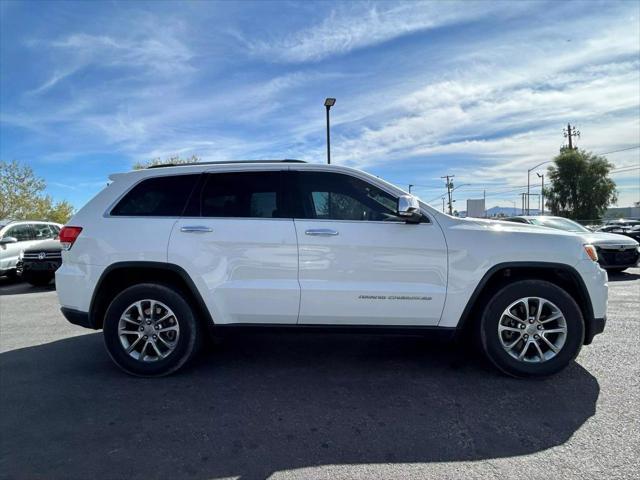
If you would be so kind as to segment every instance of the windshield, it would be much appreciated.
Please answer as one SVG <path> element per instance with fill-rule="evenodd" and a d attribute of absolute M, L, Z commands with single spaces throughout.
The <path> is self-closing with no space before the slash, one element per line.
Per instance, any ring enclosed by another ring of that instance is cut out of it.
<path fill-rule="evenodd" d="M 565 218 L 555 217 L 541 217 L 537 218 L 532 218 L 531 220 L 532 224 L 566 231 L 573 232 L 587 233 L 591 233 L 589 230 L 576 222 Z"/>

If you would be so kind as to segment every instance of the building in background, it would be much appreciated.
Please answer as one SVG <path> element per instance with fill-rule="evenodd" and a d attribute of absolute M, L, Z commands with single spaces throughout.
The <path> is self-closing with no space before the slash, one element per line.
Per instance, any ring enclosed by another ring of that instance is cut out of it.
<path fill-rule="evenodd" d="M 486 216 L 485 203 L 485 199 L 467 199 L 467 207 L 466 216 L 469 217 L 483 218 Z"/>

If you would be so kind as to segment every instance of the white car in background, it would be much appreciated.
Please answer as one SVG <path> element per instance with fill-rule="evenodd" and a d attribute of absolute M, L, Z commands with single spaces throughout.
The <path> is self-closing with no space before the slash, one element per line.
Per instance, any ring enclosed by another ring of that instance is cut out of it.
<path fill-rule="evenodd" d="M 54 222 L 36 221 L 22 221 L 0 220 L 0 276 L 6 275 L 11 276 L 16 276 L 16 266 L 24 250 L 36 246 L 45 241 L 57 238 L 63 225 Z"/>
<path fill-rule="evenodd" d="M 508 218 L 503 220 L 519 223 L 523 223 L 575 233 L 581 235 L 586 242 L 594 246 L 598 255 L 598 261 L 601 267 L 609 272 L 618 273 L 637 265 L 640 259 L 639 243 L 628 236 L 600 231 L 593 232 L 576 222 L 566 218 L 554 216 L 527 216 L 523 215 Z"/>

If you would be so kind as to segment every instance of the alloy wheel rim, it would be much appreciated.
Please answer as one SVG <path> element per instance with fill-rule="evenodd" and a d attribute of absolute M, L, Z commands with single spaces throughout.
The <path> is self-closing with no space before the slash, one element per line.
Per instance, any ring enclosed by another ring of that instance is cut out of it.
<path fill-rule="evenodd" d="M 180 331 L 178 319 L 172 310 L 162 302 L 151 299 L 145 299 L 133 303 L 126 308 L 120 318 L 118 325 L 118 334 L 121 345 L 129 356 L 139 361 L 146 362 L 152 362 L 164 359 L 174 351 L 178 343 Z"/>
<path fill-rule="evenodd" d="M 512 357 L 519 361 L 530 363 L 540 363 L 548 361 L 557 356 L 565 344 L 567 336 L 567 323 L 563 313 L 555 304 L 546 299 L 539 297 L 525 297 L 517 300 L 509 305 L 503 312 L 500 318 L 497 331 L 500 342 L 504 350 Z"/>

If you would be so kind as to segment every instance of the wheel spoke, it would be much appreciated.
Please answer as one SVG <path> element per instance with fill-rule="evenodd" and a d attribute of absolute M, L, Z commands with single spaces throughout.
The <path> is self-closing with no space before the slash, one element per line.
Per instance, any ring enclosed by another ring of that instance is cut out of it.
<path fill-rule="evenodd" d="M 142 334 L 138 334 L 138 337 L 132 344 L 131 343 L 127 349 L 127 353 L 131 353 L 134 349 L 137 344 L 139 343 L 142 338 Z"/>
<path fill-rule="evenodd" d="M 528 321 L 530 315 L 529 304 L 529 298 L 526 298 L 522 300 L 525 307 L 525 321 Z"/>
<path fill-rule="evenodd" d="M 132 320 L 132 319 L 125 317 L 127 316 L 122 316 L 121 319 L 122 321 L 130 323 L 135 325 L 138 326 L 140 325 L 141 321 Z"/>
<path fill-rule="evenodd" d="M 553 321 L 563 317 L 562 313 L 560 312 L 555 312 L 549 317 L 543 320 L 540 320 L 540 323 L 544 324 L 545 323 Z"/>
<path fill-rule="evenodd" d="M 174 316 L 175 315 L 171 312 L 170 312 L 166 314 L 159 319 L 154 322 L 158 324 L 168 319 Z"/>
<path fill-rule="evenodd" d="M 175 342 L 170 342 L 172 343 L 167 342 L 162 336 L 158 335 L 157 339 L 161 341 L 167 348 L 172 349 L 174 348 L 175 344 Z"/>
<path fill-rule="evenodd" d="M 556 333 L 562 333 L 566 332 L 566 328 L 555 328 L 557 329 L 553 329 L 543 330 L 542 332 L 543 334 Z"/>
<path fill-rule="evenodd" d="M 145 318 L 144 312 L 142 306 L 142 301 L 140 301 L 135 304 L 135 305 L 137 309 L 139 316 L 140 321 L 142 322 L 146 319 Z"/>
<path fill-rule="evenodd" d="M 537 308 L 535 320 L 538 321 L 540 321 L 541 314 L 544 306 L 547 303 L 545 299 L 539 298 L 538 299 L 538 306 Z"/>
<path fill-rule="evenodd" d="M 156 303 L 154 300 L 151 300 L 150 303 L 150 311 L 149 320 L 153 321 L 154 319 Z"/>
<path fill-rule="evenodd" d="M 540 336 L 540 337 L 554 353 L 556 353 L 560 350 L 551 342 L 543 335 Z"/>
<path fill-rule="evenodd" d="M 516 332 L 520 333 L 522 330 L 519 328 L 511 327 L 503 325 L 499 325 L 499 331 L 503 331 Z"/>
<path fill-rule="evenodd" d="M 520 334 L 516 340 L 509 344 L 508 345 L 503 343 L 508 350 L 512 349 L 521 339 L 522 341 L 522 334 L 520 331 Z"/>
<path fill-rule="evenodd" d="M 141 350 L 139 355 L 139 359 L 144 361 L 145 353 L 145 351 L 149 343 L 150 343 L 148 339 L 146 339 L 144 344 Z"/>
<path fill-rule="evenodd" d="M 506 316 L 511 319 L 524 324 L 526 323 L 526 320 L 523 320 L 519 318 L 514 315 L 508 310 L 504 312 L 504 316 Z"/>
<path fill-rule="evenodd" d="M 153 348 L 157 354 L 160 358 L 163 358 L 163 356 L 159 349 L 158 348 L 156 344 L 156 342 L 150 342 Z"/>
<path fill-rule="evenodd" d="M 518 356 L 518 359 L 521 360 L 523 359 L 530 345 L 530 341 L 528 340 L 526 340 L 524 346 L 522 350 Z"/>
<path fill-rule="evenodd" d="M 179 329 L 177 325 L 170 325 L 172 326 L 165 327 L 158 330 L 157 332 L 160 333 L 171 331 L 178 331 Z"/>
<path fill-rule="evenodd" d="M 544 361 L 544 355 L 537 341 L 534 340 L 532 343 L 534 344 L 536 349 L 538 352 L 540 360 L 540 362 Z"/>

